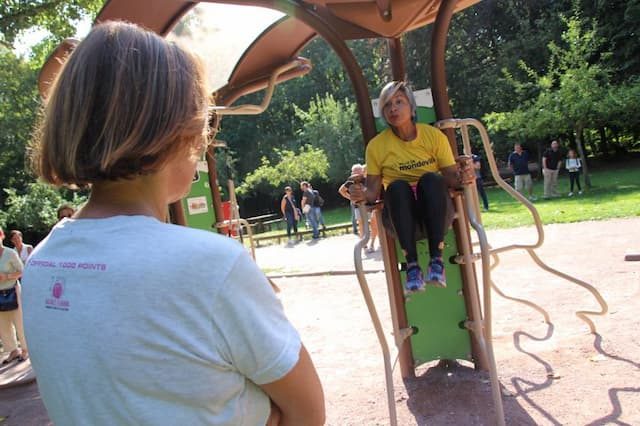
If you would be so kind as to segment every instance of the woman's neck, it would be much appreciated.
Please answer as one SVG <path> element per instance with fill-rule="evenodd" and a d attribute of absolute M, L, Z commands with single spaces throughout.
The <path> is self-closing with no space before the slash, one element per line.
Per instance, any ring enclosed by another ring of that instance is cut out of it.
<path fill-rule="evenodd" d="M 417 138 L 417 128 L 413 121 L 408 122 L 408 123 L 392 128 L 393 132 L 403 141 L 411 141 Z"/>
<path fill-rule="evenodd" d="M 152 182 L 154 176 L 143 176 L 134 179 L 111 182 L 101 182 L 93 184 L 89 201 L 79 211 L 75 216 L 80 219 L 85 218 L 104 218 L 119 215 L 141 215 L 154 217 L 164 222 L 167 212 L 166 195 L 162 189 L 162 185 Z"/>

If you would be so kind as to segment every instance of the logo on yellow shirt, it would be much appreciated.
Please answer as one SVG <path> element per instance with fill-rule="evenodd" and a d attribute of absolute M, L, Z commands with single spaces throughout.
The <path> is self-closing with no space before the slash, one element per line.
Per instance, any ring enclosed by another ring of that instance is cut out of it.
<path fill-rule="evenodd" d="M 435 163 L 437 161 L 433 158 L 428 158 L 428 159 L 416 161 L 417 160 L 411 160 L 407 162 L 403 162 L 399 163 L 398 169 L 401 171 L 405 171 L 424 167 Z"/>

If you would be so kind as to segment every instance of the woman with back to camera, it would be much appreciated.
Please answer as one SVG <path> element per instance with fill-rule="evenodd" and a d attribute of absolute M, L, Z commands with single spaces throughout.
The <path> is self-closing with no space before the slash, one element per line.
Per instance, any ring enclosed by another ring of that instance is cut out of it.
<path fill-rule="evenodd" d="M 131 24 L 112 22 L 96 26 L 73 52 L 54 82 L 34 144 L 33 163 L 40 177 L 55 185 L 92 186 L 88 202 L 71 217 L 60 222 L 33 252 L 24 275 L 25 322 L 34 367 L 43 401 L 54 424 L 227 425 L 316 425 L 324 422 L 324 405 L 321 385 L 309 356 L 262 272 L 239 243 L 213 233 L 165 223 L 168 204 L 180 200 L 189 190 L 197 162 L 206 149 L 208 99 L 202 66 L 194 57 L 173 43 Z"/>
<path fill-rule="evenodd" d="M 390 217 L 397 238 L 404 252 L 407 263 L 407 278 L 404 290 L 408 293 L 424 289 L 425 282 L 442 287 L 446 286 L 445 272 L 442 257 L 449 205 L 447 187 L 458 187 L 461 183 L 461 176 L 468 180 L 469 173 L 474 173 L 467 161 L 463 168 L 464 174 L 460 173 L 447 138 L 441 131 L 429 125 L 417 123 L 417 107 L 412 91 L 405 81 L 389 82 L 382 90 L 379 98 L 380 114 L 390 127 L 371 140 L 366 148 L 366 187 L 359 184 L 350 185 L 351 200 L 373 202 L 378 199 L 381 183 L 385 189 L 384 214 Z M 419 228 L 426 231 L 430 255 L 426 281 L 418 262 L 416 244 L 416 233 Z"/>

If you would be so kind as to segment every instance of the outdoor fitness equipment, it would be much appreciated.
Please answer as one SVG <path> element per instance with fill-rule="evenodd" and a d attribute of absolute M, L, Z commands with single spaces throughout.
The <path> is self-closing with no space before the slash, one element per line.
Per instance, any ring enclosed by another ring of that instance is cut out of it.
<path fill-rule="evenodd" d="M 384 38 L 387 42 L 393 80 L 403 80 L 406 74 L 401 39 L 405 32 L 433 23 L 430 65 L 431 86 L 438 126 L 444 131 L 450 142 L 454 156 L 458 155 L 455 131 L 461 131 L 465 153 L 470 154 L 468 127 L 475 127 L 480 133 L 494 178 L 500 186 L 525 205 L 533 214 L 539 240 L 533 245 L 515 244 L 494 249 L 490 247 L 483 229 L 474 185 L 467 185 L 453 196 L 456 219 L 447 240 L 455 264 L 447 264 L 447 277 L 452 291 L 458 281 L 464 300 L 464 309 L 446 323 L 471 347 L 456 344 L 454 349 L 475 363 L 476 368 L 490 371 L 497 424 L 504 424 L 499 385 L 491 345 L 491 257 L 511 249 L 525 249 L 540 267 L 584 287 L 596 297 L 602 309 L 596 312 L 584 311 L 576 313 L 595 331 L 595 327 L 586 314 L 603 315 L 607 310 L 605 302 L 590 285 L 553 269 L 544 264 L 533 251 L 543 243 L 543 231 L 537 212 L 529 202 L 514 191 L 499 177 L 486 131 L 477 120 L 454 120 L 449 104 L 445 68 L 445 51 L 448 29 L 453 14 L 481 0 L 216 0 L 205 2 L 186 0 L 107 0 L 95 22 L 119 19 L 139 24 L 166 37 L 187 13 L 209 3 L 222 3 L 269 8 L 286 14 L 258 36 L 239 59 L 225 85 L 215 91 L 216 106 L 211 109 L 215 128 L 223 115 L 256 114 L 264 110 L 276 84 L 307 73 L 311 68 L 309 62 L 297 57 L 299 51 L 316 36 L 322 36 L 342 62 L 353 87 L 365 144 L 377 135 L 368 88 L 359 64 L 346 43 L 347 39 Z M 403 377 L 413 376 L 416 362 L 426 362 L 428 357 L 455 358 L 461 355 L 441 352 L 443 344 L 435 333 L 427 333 L 428 325 L 413 328 L 414 315 L 436 290 L 415 297 L 405 306 L 395 241 L 384 232 L 380 232 L 392 317 L 394 340 Z M 355 258 L 357 275 L 383 351 L 391 425 L 396 425 L 395 402 L 391 373 L 393 364 L 385 334 L 370 296 L 360 258 L 366 235 L 356 248 Z M 64 42 L 51 56 L 41 71 L 39 82 L 43 95 L 68 53 L 73 50 L 74 42 Z M 216 219 L 222 217 L 222 204 L 218 188 L 216 165 L 211 151 L 206 159 Z M 266 89 L 268 94 L 260 105 L 232 106 L 240 97 Z M 172 220 L 179 224 L 186 224 L 182 203 L 174 203 L 170 208 Z M 482 266 L 482 304 L 473 263 L 479 260 Z M 470 226 L 478 235 L 480 253 L 474 252 L 470 234 Z M 419 355 L 423 342 L 429 350 L 437 347 L 439 354 Z M 217 43 L 206 43 L 214 57 Z M 460 296 L 454 291 L 457 302 L 447 306 L 462 305 Z"/>

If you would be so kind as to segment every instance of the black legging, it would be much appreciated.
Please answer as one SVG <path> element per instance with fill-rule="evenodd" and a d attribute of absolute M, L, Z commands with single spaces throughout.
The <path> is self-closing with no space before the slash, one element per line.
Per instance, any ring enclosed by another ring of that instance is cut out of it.
<path fill-rule="evenodd" d="M 579 191 L 581 191 L 580 178 L 580 173 L 581 172 L 578 171 L 574 172 L 569 172 L 570 184 L 570 192 L 573 192 L 574 188 L 574 183 L 577 184 L 577 187 Z"/>
<path fill-rule="evenodd" d="M 291 236 L 292 229 L 297 236 L 298 231 L 297 226 L 297 221 L 295 220 L 295 216 L 293 212 L 291 211 L 286 211 L 285 214 L 286 221 L 287 227 L 287 235 L 290 240 Z"/>
<path fill-rule="evenodd" d="M 409 263 L 417 261 L 416 236 L 416 224 L 419 223 L 423 225 L 427 235 L 430 253 L 431 257 L 438 257 L 442 255 L 441 245 L 444 239 L 447 202 L 447 195 L 444 180 L 441 175 L 433 173 L 425 173 L 419 180 L 417 185 L 416 198 L 409 183 L 401 180 L 390 182 L 385 191 L 385 207 L 389 212 L 397 237 Z"/>

